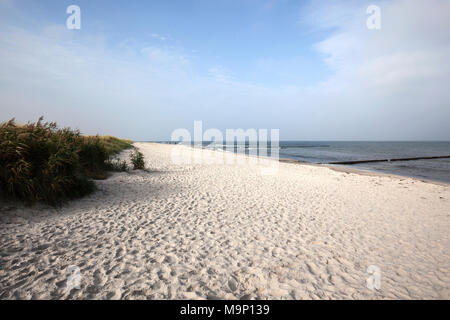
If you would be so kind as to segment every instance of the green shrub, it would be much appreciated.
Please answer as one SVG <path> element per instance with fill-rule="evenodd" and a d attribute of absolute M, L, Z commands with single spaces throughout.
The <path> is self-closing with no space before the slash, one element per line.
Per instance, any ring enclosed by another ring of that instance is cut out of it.
<path fill-rule="evenodd" d="M 78 153 L 80 164 L 83 169 L 86 176 L 95 179 L 104 179 L 107 177 L 105 172 L 106 168 L 105 164 L 109 157 L 107 152 L 99 137 L 84 137 L 84 138 L 79 147 Z"/>
<path fill-rule="evenodd" d="M 108 160 L 111 155 L 118 152 L 123 148 L 131 146 L 131 142 L 111 137 L 87 137 L 80 135 L 80 131 L 67 128 L 59 129 L 55 122 L 43 122 L 42 116 L 36 123 L 29 123 L 25 125 L 16 125 L 14 119 L 0 125 L 0 192 L 6 196 L 24 200 L 30 202 L 40 201 L 52 204 L 59 204 L 63 201 L 80 197 L 92 192 L 96 187 L 91 179 L 105 178 L 108 168 Z"/>
<path fill-rule="evenodd" d="M 133 165 L 133 169 L 135 170 L 140 169 L 144 169 L 145 167 L 144 155 L 136 149 L 134 149 L 134 150 L 130 155 L 130 160 Z"/>

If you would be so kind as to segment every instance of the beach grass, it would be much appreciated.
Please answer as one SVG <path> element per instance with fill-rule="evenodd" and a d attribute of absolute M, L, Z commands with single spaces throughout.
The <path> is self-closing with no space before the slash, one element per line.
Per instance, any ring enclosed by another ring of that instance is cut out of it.
<path fill-rule="evenodd" d="M 130 160 L 133 166 L 133 169 L 136 170 L 141 169 L 145 169 L 145 165 L 144 156 L 141 152 L 136 149 L 130 154 Z"/>
<path fill-rule="evenodd" d="M 42 116 L 36 123 L 16 124 L 13 119 L 0 125 L 0 191 L 2 196 L 32 202 L 38 201 L 56 205 L 68 200 L 84 196 L 95 189 L 94 179 L 106 179 L 107 171 L 112 168 L 110 159 L 124 149 L 132 147 L 132 141 L 109 136 L 85 136 L 80 134 L 79 130 L 74 130 L 70 128 L 59 128 L 55 122 L 44 122 Z M 116 165 L 115 169 L 125 168 Z"/>
<path fill-rule="evenodd" d="M 97 136 L 105 148 L 109 156 L 111 156 L 119 153 L 123 150 L 129 148 L 133 147 L 132 146 L 133 141 L 131 140 L 122 139 L 112 136 L 106 135 L 108 136 Z"/>

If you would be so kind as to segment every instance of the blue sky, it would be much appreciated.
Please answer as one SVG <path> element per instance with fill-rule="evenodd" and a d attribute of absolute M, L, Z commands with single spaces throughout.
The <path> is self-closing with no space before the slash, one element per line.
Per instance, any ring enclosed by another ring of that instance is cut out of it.
<path fill-rule="evenodd" d="M 75 35 L 79 37 L 102 34 L 105 38 L 105 46 L 114 51 L 125 42 L 138 48 L 153 45 L 174 50 L 188 58 L 199 74 L 207 74 L 213 65 L 234 77 L 247 81 L 276 85 L 295 83 L 306 84 L 326 79 L 327 67 L 312 46 L 320 40 L 325 32 L 312 32 L 310 28 L 301 21 L 300 14 L 303 7 L 301 1 L 267 2 L 253 1 L 103 1 L 76 1 L 82 10 L 83 18 L 83 29 Z M 68 17 L 64 10 L 75 1 L 50 1 L 17 1 L 17 8 L 28 17 L 28 13 L 32 13 L 32 19 L 40 25 L 62 23 Z"/>
<path fill-rule="evenodd" d="M 137 140 L 168 139 L 172 131 L 178 128 L 192 129 L 194 120 L 204 120 L 204 128 L 278 128 L 282 139 L 317 140 L 450 140 L 450 96 L 445 84 L 450 80 L 449 1 L 442 0 L 342 1 L 285 1 L 281 0 L 201 1 L 42 1 L 0 0 L 0 77 L 1 121 L 15 116 L 19 121 L 35 120 L 40 114 L 63 125 L 80 128 L 85 133 L 112 134 Z M 65 27 L 67 6 L 75 4 L 81 7 L 81 30 L 69 30 Z M 370 3 L 381 7 L 382 26 L 381 30 L 368 30 L 366 9 Z"/>

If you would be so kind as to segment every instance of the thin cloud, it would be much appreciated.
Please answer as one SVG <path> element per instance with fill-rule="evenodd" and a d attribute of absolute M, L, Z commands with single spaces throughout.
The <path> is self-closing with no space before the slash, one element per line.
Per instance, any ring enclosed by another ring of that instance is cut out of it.
<path fill-rule="evenodd" d="M 166 41 L 168 38 L 165 36 L 161 35 L 157 33 L 151 33 L 150 36 L 155 39 L 162 41 Z"/>

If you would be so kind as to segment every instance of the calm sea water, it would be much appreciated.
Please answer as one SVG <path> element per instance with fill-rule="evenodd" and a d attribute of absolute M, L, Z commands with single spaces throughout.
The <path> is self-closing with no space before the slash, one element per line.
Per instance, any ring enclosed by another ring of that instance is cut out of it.
<path fill-rule="evenodd" d="M 316 141 L 280 141 L 279 146 L 279 157 L 298 160 L 306 162 L 327 164 L 332 162 L 366 160 L 404 158 L 419 157 L 442 156 L 450 156 L 450 142 L 382 142 Z M 389 173 L 412 177 L 446 182 L 450 182 L 450 159 L 433 159 L 431 160 L 421 160 L 390 162 L 356 164 L 347 166 L 359 169 Z M 197 146 L 215 149 L 226 149 L 223 144 L 206 142 Z M 248 153 L 250 148 L 247 143 L 242 149 L 235 146 L 234 151 Z"/>
<path fill-rule="evenodd" d="M 343 142 L 329 141 L 315 142 L 293 141 L 280 142 L 280 158 L 287 158 L 316 163 L 325 163 L 345 161 L 420 157 L 441 156 L 450 156 L 450 142 Z M 429 160 L 421 160 L 390 162 L 370 163 L 347 165 L 355 168 L 396 174 L 406 176 L 434 180 L 439 181 L 450 182 L 450 159 L 433 159 Z"/>

